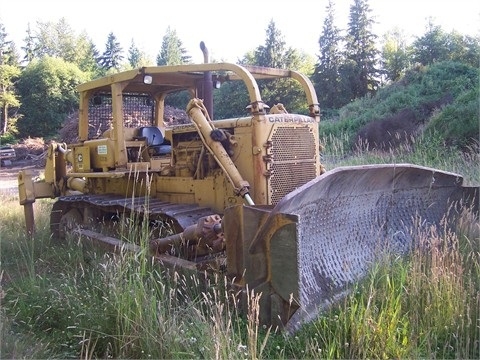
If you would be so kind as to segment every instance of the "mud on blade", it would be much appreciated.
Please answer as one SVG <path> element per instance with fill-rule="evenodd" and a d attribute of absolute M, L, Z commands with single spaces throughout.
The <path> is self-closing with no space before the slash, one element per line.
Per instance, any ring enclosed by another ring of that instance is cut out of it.
<path fill-rule="evenodd" d="M 296 331 L 300 325 L 313 319 L 324 309 L 346 294 L 351 284 L 362 278 L 375 261 L 386 252 L 404 254 L 410 249 L 414 240 L 413 233 L 433 225 L 438 226 L 444 221 L 453 229 L 462 208 L 473 206 L 478 211 L 478 187 L 472 188 L 462 186 L 463 178 L 459 175 L 434 169 L 406 164 L 388 164 L 338 168 L 326 173 L 289 194 L 272 209 L 238 206 L 227 209 L 224 219 L 227 238 L 231 240 L 227 244 L 228 270 L 240 288 L 262 292 L 260 316 L 262 322 L 283 326 L 290 332 Z M 240 229 L 244 231 L 229 234 L 228 229 Z"/>

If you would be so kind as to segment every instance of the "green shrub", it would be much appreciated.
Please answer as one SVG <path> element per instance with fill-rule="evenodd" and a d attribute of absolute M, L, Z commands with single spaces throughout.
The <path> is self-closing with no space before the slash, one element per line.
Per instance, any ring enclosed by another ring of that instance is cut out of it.
<path fill-rule="evenodd" d="M 337 117 L 323 119 L 319 127 L 321 136 L 326 137 L 330 135 L 339 138 L 346 136 L 348 140 L 344 140 L 352 147 L 357 133 L 361 128 L 373 121 L 380 121 L 391 117 L 403 109 L 413 109 L 417 115 L 419 130 L 426 126 L 429 129 L 434 128 L 450 145 L 463 146 L 470 144 L 470 138 L 478 138 L 478 87 L 480 70 L 467 65 L 453 62 L 442 62 L 425 67 L 420 67 L 412 69 L 398 82 L 380 89 L 375 96 L 362 98 L 351 103 L 340 109 Z M 429 124 L 431 115 L 433 123 Z"/>

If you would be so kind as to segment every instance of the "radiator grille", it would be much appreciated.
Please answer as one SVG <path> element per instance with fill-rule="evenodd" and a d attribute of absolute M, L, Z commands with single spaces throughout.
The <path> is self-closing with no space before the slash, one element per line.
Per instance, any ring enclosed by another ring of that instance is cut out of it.
<path fill-rule="evenodd" d="M 303 127 L 278 127 L 274 132 L 271 139 L 272 143 L 271 153 L 272 155 L 272 162 L 269 168 L 271 173 L 270 180 L 270 202 L 274 205 L 287 194 L 311 180 L 317 176 L 316 161 L 318 155 L 315 136 L 312 128 L 305 126 Z"/>

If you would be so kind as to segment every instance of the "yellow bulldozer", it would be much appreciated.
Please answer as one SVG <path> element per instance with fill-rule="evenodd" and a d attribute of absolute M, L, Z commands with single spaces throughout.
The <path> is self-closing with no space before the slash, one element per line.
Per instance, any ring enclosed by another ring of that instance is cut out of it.
<path fill-rule="evenodd" d="M 260 294 L 260 321 L 292 332 L 346 294 L 351 285 L 367 273 L 369 267 L 385 251 L 404 254 L 413 246 L 413 227 L 446 224 L 454 228 L 461 207 L 478 203 L 478 187 L 463 187 L 461 175 L 410 164 L 368 165 L 336 168 L 327 172 L 321 162 L 319 134 L 320 111 L 316 93 L 308 77 L 296 71 L 222 63 L 208 63 L 208 49 L 201 43 L 205 61 L 201 64 L 145 67 L 114 74 L 79 85 L 78 141 L 72 144 L 51 142 L 48 150 L 44 178 L 36 180 L 27 169 L 18 174 L 20 204 L 24 206 L 27 230 L 32 234 L 35 229 L 33 203 L 40 198 L 54 198 L 50 222 L 53 240 L 62 241 L 70 232 L 113 251 L 146 249 L 141 243 L 127 242 L 118 234 L 122 218 L 138 219 L 152 228 L 147 251 L 164 268 L 181 271 L 224 274 L 230 285 L 240 296 L 240 305 L 245 309 L 248 290 Z M 304 93 L 304 113 L 292 114 L 281 104 L 265 104 L 262 98 L 259 84 L 282 79 Z M 235 118 L 214 119 L 214 92 L 216 87 L 235 82 L 245 91 L 248 101 Z M 177 94 L 177 99 L 185 98 L 186 122 L 172 126 L 166 118 L 166 100 Z"/>

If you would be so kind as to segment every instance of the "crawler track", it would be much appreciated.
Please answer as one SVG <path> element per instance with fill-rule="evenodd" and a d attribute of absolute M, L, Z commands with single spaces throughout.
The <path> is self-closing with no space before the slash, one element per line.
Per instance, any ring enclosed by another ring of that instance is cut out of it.
<path fill-rule="evenodd" d="M 58 198 L 52 209 L 50 223 L 52 233 L 55 238 L 61 237 L 60 230 L 62 219 L 71 210 L 76 209 L 83 217 L 86 210 L 94 214 L 115 214 L 127 216 L 134 216 L 139 219 L 147 219 L 151 221 L 163 221 L 168 222 L 172 230 L 176 233 L 182 232 L 185 228 L 196 223 L 199 218 L 210 215 L 215 213 L 210 208 L 189 204 L 180 204 L 167 202 L 151 197 L 126 197 L 118 195 L 109 194 L 93 195 L 86 195 L 82 194 L 62 197 Z M 83 221 L 83 226 L 88 222 Z"/>

